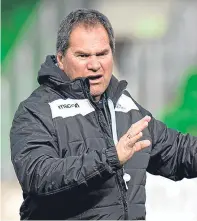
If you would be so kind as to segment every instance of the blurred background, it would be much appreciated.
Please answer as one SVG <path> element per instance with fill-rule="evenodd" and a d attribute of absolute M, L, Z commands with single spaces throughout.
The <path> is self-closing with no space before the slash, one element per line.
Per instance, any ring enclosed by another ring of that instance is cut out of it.
<path fill-rule="evenodd" d="M 126 79 L 129 83 L 129 90 L 134 98 L 157 118 L 163 121 L 170 127 L 175 128 L 185 133 L 190 133 L 197 136 L 197 0 L 110 0 L 106 1 L 102 0 L 17 0 L 3 0 L 1 5 L 2 21 L 1 32 L 2 30 L 1 61 L 2 68 L 1 77 L 1 109 L 2 113 L 1 124 L 1 202 L 2 220 L 19 220 L 19 208 L 22 201 L 22 193 L 14 172 L 10 159 L 9 132 L 14 114 L 20 102 L 29 96 L 38 85 L 36 81 L 38 70 L 46 55 L 55 53 L 56 34 L 60 21 L 72 10 L 80 7 L 97 9 L 107 15 L 114 27 L 116 38 L 116 49 L 114 74 L 120 79 Z M 176 183 L 160 177 L 148 175 L 147 186 L 147 221 L 162 220 L 197 220 L 197 179 L 180 181 Z"/>

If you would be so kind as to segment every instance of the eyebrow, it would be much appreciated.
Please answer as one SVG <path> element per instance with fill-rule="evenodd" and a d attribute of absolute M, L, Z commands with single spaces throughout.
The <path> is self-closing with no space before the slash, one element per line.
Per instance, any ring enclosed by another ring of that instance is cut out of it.
<path fill-rule="evenodd" d="M 96 54 L 96 55 L 105 54 L 109 52 L 109 49 L 105 49 L 101 51 L 97 53 Z"/>
<path fill-rule="evenodd" d="M 76 55 L 81 54 L 88 55 L 91 56 L 89 55 L 93 55 L 95 54 L 88 53 L 81 50 L 75 52 Z M 101 51 L 96 53 L 95 55 L 97 55 L 104 54 L 109 52 L 109 49 L 105 49 Z"/>

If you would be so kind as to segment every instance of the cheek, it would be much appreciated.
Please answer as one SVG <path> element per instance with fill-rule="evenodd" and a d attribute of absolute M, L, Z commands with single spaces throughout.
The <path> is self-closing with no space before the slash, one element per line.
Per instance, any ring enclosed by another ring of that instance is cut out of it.
<path fill-rule="evenodd" d="M 70 59 L 72 58 L 65 60 L 64 65 L 64 71 L 65 69 L 67 74 L 68 73 L 72 79 L 79 77 L 83 77 L 83 73 L 85 68 L 85 66 L 84 62 L 79 62 L 81 61 L 76 60 L 76 58 L 74 58 Z"/>
<path fill-rule="evenodd" d="M 113 60 L 107 60 L 107 61 L 103 63 L 104 73 L 105 71 L 105 77 L 106 79 L 110 79 L 112 75 L 113 67 Z"/>

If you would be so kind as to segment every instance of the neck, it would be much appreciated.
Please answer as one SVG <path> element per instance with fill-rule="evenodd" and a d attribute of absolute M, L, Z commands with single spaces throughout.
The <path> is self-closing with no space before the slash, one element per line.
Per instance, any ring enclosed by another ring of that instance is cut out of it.
<path fill-rule="evenodd" d="M 99 102 L 101 98 L 101 96 L 93 96 L 93 100 L 96 102 Z"/>

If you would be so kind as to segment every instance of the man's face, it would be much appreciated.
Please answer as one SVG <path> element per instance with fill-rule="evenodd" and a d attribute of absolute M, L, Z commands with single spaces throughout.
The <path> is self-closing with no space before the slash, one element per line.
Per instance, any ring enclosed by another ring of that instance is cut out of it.
<path fill-rule="evenodd" d="M 57 55 L 57 59 L 59 67 L 67 74 L 70 79 L 74 79 L 80 77 L 88 77 L 90 85 L 90 92 L 93 97 L 98 101 L 108 86 L 112 75 L 113 63 L 113 57 L 111 48 L 109 42 L 109 38 L 107 33 L 105 29 L 102 25 L 97 25 L 94 27 L 85 27 L 82 25 L 75 27 L 71 33 L 69 43 L 69 47 L 66 52 L 64 56 L 60 54 Z"/>

